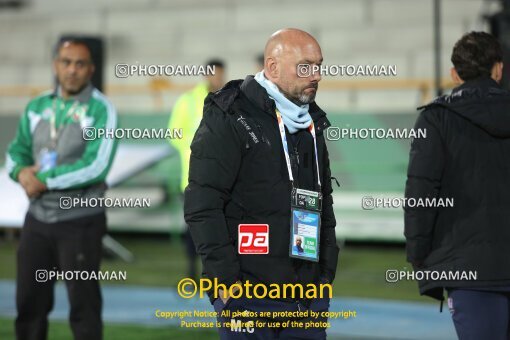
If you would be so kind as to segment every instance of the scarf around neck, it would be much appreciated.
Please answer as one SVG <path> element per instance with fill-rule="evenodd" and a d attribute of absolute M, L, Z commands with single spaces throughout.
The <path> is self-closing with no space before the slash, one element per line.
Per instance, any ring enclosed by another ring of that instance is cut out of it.
<path fill-rule="evenodd" d="M 254 78 L 267 92 L 270 98 L 273 99 L 278 110 L 281 114 L 284 125 L 286 126 L 290 134 L 294 134 L 301 129 L 306 129 L 312 124 L 312 119 L 308 111 L 310 106 L 306 104 L 299 106 L 288 99 L 281 93 L 276 85 L 265 77 L 263 71 L 261 71 L 256 74 Z"/>

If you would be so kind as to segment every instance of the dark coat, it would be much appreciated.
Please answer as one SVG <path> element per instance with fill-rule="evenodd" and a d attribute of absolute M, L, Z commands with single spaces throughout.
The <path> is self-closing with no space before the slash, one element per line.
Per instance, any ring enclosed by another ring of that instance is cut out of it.
<path fill-rule="evenodd" d="M 406 198 L 453 198 L 455 207 L 431 208 L 405 208 L 405 234 L 407 241 L 407 260 L 415 265 L 415 270 L 460 271 L 477 271 L 477 280 L 442 281 L 424 280 L 419 282 L 420 292 L 442 300 L 444 287 L 485 287 L 510 285 L 510 92 L 504 90 L 491 78 L 483 78 L 467 82 L 454 89 L 451 95 L 441 97 L 424 107 L 417 120 L 415 128 L 426 129 L 426 138 L 413 140 L 407 176 Z"/>

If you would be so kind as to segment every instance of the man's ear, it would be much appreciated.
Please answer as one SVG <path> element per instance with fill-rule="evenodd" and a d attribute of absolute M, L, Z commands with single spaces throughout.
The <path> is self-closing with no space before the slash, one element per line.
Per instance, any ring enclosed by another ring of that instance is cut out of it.
<path fill-rule="evenodd" d="M 503 62 L 496 62 L 493 66 L 491 72 L 491 78 L 495 80 L 496 82 L 500 83 L 502 79 L 503 75 Z"/>
<path fill-rule="evenodd" d="M 275 58 L 273 57 L 268 57 L 265 62 L 265 67 L 264 71 L 266 76 L 269 80 L 278 79 L 279 77 L 279 66 Z"/>
<path fill-rule="evenodd" d="M 461 79 L 456 70 L 453 66 L 450 70 L 450 75 L 452 80 L 456 85 L 460 85 L 461 84 L 465 82 Z"/>

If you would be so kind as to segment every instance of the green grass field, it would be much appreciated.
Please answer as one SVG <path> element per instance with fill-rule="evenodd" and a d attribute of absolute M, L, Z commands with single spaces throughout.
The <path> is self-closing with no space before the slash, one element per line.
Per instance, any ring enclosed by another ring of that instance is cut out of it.
<path fill-rule="evenodd" d="M 347 245 L 341 250 L 337 275 L 333 288 L 335 297 L 352 297 L 386 299 L 428 302 L 433 303 L 433 300 L 419 297 L 416 282 L 386 283 L 385 278 L 385 272 L 389 269 L 403 269 L 407 267 L 403 247 L 371 246 L 361 246 Z M 182 243 L 179 238 L 167 239 L 124 237 L 118 237 L 117 239 L 135 255 L 136 260 L 132 263 L 127 263 L 114 259 L 103 259 L 102 270 L 126 270 L 128 277 L 127 281 L 119 281 L 114 284 L 123 285 L 140 285 L 156 287 L 175 287 L 180 279 L 185 275 L 186 263 Z M 200 337 L 202 339 L 217 339 L 217 333 L 203 330 L 197 331 L 184 330 L 176 327 L 152 327 L 112 324 L 105 324 L 105 339 L 188 339 Z M 0 241 L 0 279 L 15 279 L 15 259 L 17 241 Z M 71 337 L 67 322 L 51 321 L 49 339 L 67 339 Z M 13 321 L 5 318 L 0 318 L 0 339 L 14 339 Z"/>
<path fill-rule="evenodd" d="M 396 283 L 386 283 L 385 278 L 385 272 L 389 269 L 402 269 L 409 268 L 405 260 L 404 248 L 398 247 L 376 246 L 361 246 L 347 245 L 341 249 L 335 282 L 333 287 L 334 296 L 341 296 L 418 301 L 430 301 L 419 296 L 416 283 L 408 281 Z M 179 238 L 173 240 L 157 239 L 143 239 L 132 237 L 117 238 L 135 257 L 133 264 L 114 259 L 104 259 L 102 263 L 102 270 L 119 271 L 117 270 L 127 271 L 128 280 L 124 281 L 113 281 L 108 284 L 133 285 L 141 285 L 157 287 L 176 287 L 179 280 L 184 277 L 186 270 L 186 264 L 183 246 Z M 0 256 L 2 264 L 0 268 L 0 279 L 15 279 L 15 263 L 16 241 L 2 241 L 0 248 Z"/>
<path fill-rule="evenodd" d="M 218 339 L 216 331 L 211 331 L 182 329 L 174 327 L 150 327 L 115 324 L 106 324 L 104 328 L 104 340 L 138 340 L 143 339 L 158 340 L 179 339 L 186 340 L 199 338 L 203 340 L 210 339 Z M 51 321 L 48 334 L 48 340 L 65 340 L 72 339 L 72 334 L 67 322 L 59 321 Z M 0 318 L 0 339 L 5 340 L 14 339 L 13 321 L 5 318 Z"/>

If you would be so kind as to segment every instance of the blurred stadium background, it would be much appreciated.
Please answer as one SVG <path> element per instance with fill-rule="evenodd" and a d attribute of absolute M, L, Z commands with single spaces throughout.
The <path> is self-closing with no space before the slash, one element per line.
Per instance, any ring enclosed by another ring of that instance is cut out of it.
<path fill-rule="evenodd" d="M 133 0 L 83 1 L 55 0 L 0 0 L 0 152 L 2 156 L 14 134 L 19 117 L 29 98 L 52 86 L 51 49 L 61 35 L 77 34 L 98 37 L 104 42 L 104 91 L 116 106 L 122 127 L 141 128 L 165 128 L 177 97 L 202 79 L 195 77 L 115 77 L 115 64 L 200 64 L 213 56 L 226 60 L 227 79 L 238 79 L 257 72 L 256 59 L 270 34 L 280 28 L 295 27 L 311 32 L 321 44 L 325 64 L 397 65 L 397 77 L 325 77 L 319 87 L 317 101 L 328 113 L 333 126 L 360 128 L 412 128 L 417 114 L 416 107 L 436 96 L 438 82 L 447 90 L 451 48 L 456 40 L 470 30 L 491 30 L 486 18 L 502 10 L 503 2 L 475 0 L 370 0 L 281 1 Z M 361 210 L 361 196 L 403 197 L 410 140 L 343 139 L 329 142 L 332 172 L 341 184 L 335 188 L 335 207 L 339 242 L 342 246 L 335 286 L 335 303 L 331 310 L 357 309 L 357 318 L 337 321 L 330 333 L 332 339 L 447 339 L 455 336 L 448 311 L 438 314 L 439 306 L 431 300 L 419 297 L 416 282 L 386 283 L 385 270 L 406 268 L 403 238 L 403 213 L 401 209 Z M 183 229 L 182 206 L 178 198 L 179 160 L 174 154 L 110 191 L 110 196 L 151 196 L 151 209 L 113 209 L 108 212 L 110 234 L 134 255 L 132 263 L 111 255 L 103 261 L 103 270 L 127 270 L 128 281 L 102 284 L 105 303 L 105 339 L 217 338 L 215 330 L 194 330 L 179 328 L 178 324 L 154 318 L 154 311 L 197 306 L 208 309 L 206 301 L 184 301 L 176 299 L 172 290 L 185 275 L 186 265 L 181 237 Z M 4 224 L 0 230 L 0 339 L 13 339 L 15 255 L 19 231 Z M 50 328 L 50 339 L 69 339 L 70 335 L 66 321 L 66 303 L 61 284 Z M 440 22 L 440 43 L 434 39 L 434 22 Z M 441 79 L 434 79 L 438 56 Z M 144 141 L 123 141 L 120 143 L 155 143 Z M 435 11 L 434 3 L 439 4 L 440 18 Z"/>

